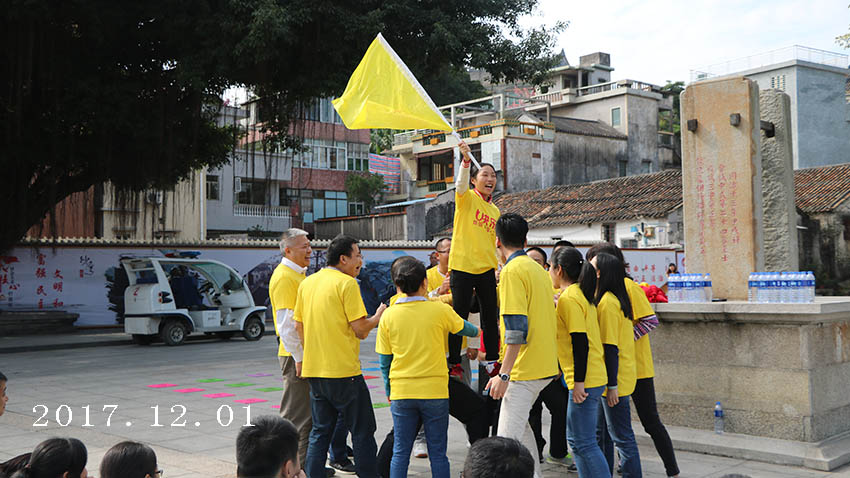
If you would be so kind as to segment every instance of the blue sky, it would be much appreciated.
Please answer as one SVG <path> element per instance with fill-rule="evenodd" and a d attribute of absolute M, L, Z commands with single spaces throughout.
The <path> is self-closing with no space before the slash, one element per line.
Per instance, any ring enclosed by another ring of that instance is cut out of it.
<path fill-rule="evenodd" d="M 564 49 L 571 64 L 577 64 L 580 55 L 600 51 L 611 54 L 612 79 L 631 79 L 663 85 L 666 80 L 688 80 L 691 69 L 787 47 L 795 44 L 850 55 L 850 51 L 836 45 L 835 37 L 848 32 L 850 25 L 850 0 L 776 0 L 768 1 L 692 0 L 592 1 L 540 0 L 538 16 L 525 19 L 525 25 L 550 24 L 557 20 L 570 21 L 570 26 L 560 35 L 558 47 Z"/>

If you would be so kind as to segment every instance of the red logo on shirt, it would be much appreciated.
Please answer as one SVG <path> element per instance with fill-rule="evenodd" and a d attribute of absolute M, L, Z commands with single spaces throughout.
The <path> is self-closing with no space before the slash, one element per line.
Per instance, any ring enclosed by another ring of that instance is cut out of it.
<path fill-rule="evenodd" d="M 472 225 L 483 227 L 488 233 L 492 232 L 495 226 L 496 220 L 495 218 L 491 218 L 488 214 L 481 212 L 480 209 L 476 209 L 475 218 Z"/>

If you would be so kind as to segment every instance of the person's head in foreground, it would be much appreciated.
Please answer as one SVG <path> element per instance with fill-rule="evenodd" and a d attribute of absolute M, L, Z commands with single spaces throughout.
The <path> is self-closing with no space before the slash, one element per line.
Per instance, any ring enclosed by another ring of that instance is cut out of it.
<path fill-rule="evenodd" d="M 87 457 L 87 449 L 81 441 L 73 438 L 51 438 L 38 444 L 32 452 L 28 465 L 24 468 L 17 471 L 11 478 L 87 478 L 88 474 L 86 469 Z"/>
<path fill-rule="evenodd" d="M 529 257 L 536 262 L 541 265 L 544 269 L 549 270 L 548 258 L 547 254 L 541 247 L 534 246 L 527 249 L 526 252 Z"/>
<path fill-rule="evenodd" d="M 276 415 L 265 415 L 254 419 L 254 425 L 242 427 L 237 437 L 236 444 L 237 478 L 293 478 L 301 476 L 301 467 L 298 456 L 298 432 L 294 425 L 288 420 Z"/>
<path fill-rule="evenodd" d="M 473 166 L 471 170 L 470 181 L 474 189 L 486 200 L 490 198 L 495 190 L 497 179 L 497 175 L 494 166 L 488 163 L 481 163 L 481 168 L 477 168 Z"/>
<path fill-rule="evenodd" d="M 611 292 L 619 301 L 624 315 L 631 320 L 633 316 L 630 299 L 625 286 L 625 270 L 622 261 L 616 256 L 604 252 L 596 255 L 589 261 L 597 271 L 597 286 L 596 303 L 598 303 L 607 292 Z"/>
<path fill-rule="evenodd" d="M 340 235 L 332 240 L 327 250 L 327 265 L 336 269 L 352 277 L 357 277 L 363 264 L 362 255 L 357 240 L 350 236 Z"/>
<path fill-rule="evenodd" d="M 296 228 L 290 228 L 284 232 L 279 242 L 280 250 L 285 257 L 296 264 L 301 267 L 308 267 L 312 253 L 311 245 L 306 231 Z"/>
<path fill-rule="evenodd" d="M 391 275 L 394 285 L 403 293 L 409 296 L 425 295 L 427 292 L 427 273 L 424 265 L 418 260 L 411 256 L 404 256 L 397 259 L 392 263 L 391 270 Z"/>
<path fill-rule="evenodd" d="M 552 254 L 554 255 L 560 248 L 567 247 L 575 247 L 573 243 L 567 240 L 559 240 L 554 244 Z"/>
<path fill-rule="evenodd" d="M 528 449 L 515 439 L 502 437 L 490 437 L 476 441 L 470 448 L 462 473 L 462 478 L 488 478 L 499 477 L 522 478 L 531 478 L 534 473 L 534 459 Z"/>
<path fill-rule="evenodd" d="M 117 444 L 108 450 L 102 459 L 100 466 L 100 478 L 158 478 L 162 477 L 162 471 L 158 468 L 156 455 L 153 449 L 146 445 L 136 442 L 126 441 Z"/>
<path fill-rule="evenodd" d="M 6 406 L 8 402 L 9 398 L 7 394 L 7 377 L 0 371 L 0 417 L 4 414 Z"/>
<path fill-rule="evenodd" d="M 503 258 L 503 262 L 507 261 L 509 255 L 517 250 L 525 248 L 527 242 L 526 238 L 528 231 L 528 225 L 526 220 L 518 214 L 512 213 L 508 213 L 500 216 L 496 223 L 495 229 L 497 240 L 496 246 Z"/>

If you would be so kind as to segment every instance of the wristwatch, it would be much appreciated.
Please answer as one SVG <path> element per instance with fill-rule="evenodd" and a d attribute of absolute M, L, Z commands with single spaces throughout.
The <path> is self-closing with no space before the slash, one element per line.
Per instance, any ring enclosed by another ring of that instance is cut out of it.
<path fill-rule="evenodd" d="M 499 378 L 504 382 L 508 382 L 510 379 L 510 375 L 505 373 L 501 373 L 503 374 L 499 374 Z"/>

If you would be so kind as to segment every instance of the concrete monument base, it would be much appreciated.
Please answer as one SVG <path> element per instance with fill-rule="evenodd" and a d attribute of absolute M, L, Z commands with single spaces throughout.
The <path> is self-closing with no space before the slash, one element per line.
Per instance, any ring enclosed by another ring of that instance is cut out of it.
<path fill-rule="evenodd" d="M 677 440 L 683 449 L 756 459 L 828 470 L 850 462 L 850 312 L 850 297 L 824 297 L 811 304 L 757 304 L 741 302 L 654 304 L 662 325 L 650 334 L 656 371 L 655 382 L 659 413 L 666 424 L 684 428 Z M 725 414 L 725 435 L 713 434 L 713 408 L 716 401 L 721 401 Z"/>

